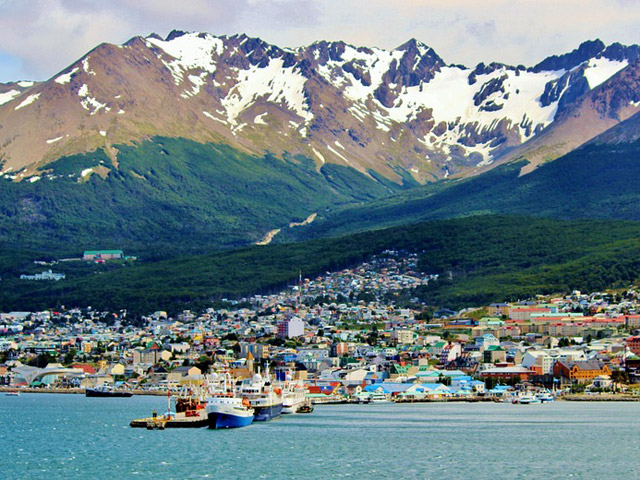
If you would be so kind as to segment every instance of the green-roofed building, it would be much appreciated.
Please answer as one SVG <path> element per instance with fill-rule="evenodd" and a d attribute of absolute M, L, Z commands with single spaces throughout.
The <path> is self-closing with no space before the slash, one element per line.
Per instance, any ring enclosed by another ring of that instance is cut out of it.
<path fill-rule="evenodd" d="M 483 357 L 484 363 L 488 363 L 505 362 L 506 360 L 506 352 L 503 348 L 498 345 L 491 345 L 485 349 L 483 353 Z"/>
<path fill-rule="evenodd" d="M 124 259 L 124 254 L 122 250 L 98 250 L 96 251 L 85 251 L 83 255 L 83 261 L 97 261 L 102 260 L 102 261 L 118 259 Z"/>

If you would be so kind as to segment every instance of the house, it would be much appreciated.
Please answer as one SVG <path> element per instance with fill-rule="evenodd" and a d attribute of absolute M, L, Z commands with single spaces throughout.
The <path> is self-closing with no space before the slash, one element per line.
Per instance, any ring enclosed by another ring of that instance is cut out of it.
<path fill-rule="evenodd" d="M 144 364 L 153 365 L 158 363 L 162 358 L 162 353 L 163 351 L 154 344 L 151 348 L 144 349 L 140 348 L 133 349 L 133 364 Z M 170 353 L 169 356 L 170 359 Z"/>
<path fill-rule="evenodd" d="M 11 384 L 11 374 L 8 369 L 5 365 L 0 365 L 0 386 L 6 386 Z"/>
<path fill-rule="evenodd" d="M 114 364 L 109 371 L 109 374 L 113 376 L 121 375 L 121 376 L 125 374 L 125 366 L 121 364 Z"/>
<path fill-rule="evenodd" d="M 548 374 L 552 373 L 553 367 L 553 359 L 547 352 L 541 351 L 531 349 L 526 352 L 523 357 L 521 363 L 523 367 L 531 369 L 534 366 L 540 366 L 542 374 Z"/>
<path fill-rule="evenodd" d="M 591 385 L 592 388 L 607 389 L 611 388 L 612 382 L 613 384 L 612 379 L 608 376 L 598 376 L 593 379 L 593 381 Z"/>
<path fill-rule="evenodd" d="M 505 380 L 510 379 L 519 379 L 523 381 L 527 381 L 532 373 L 529 369 L 517 366 L 508 366 L 506 367 L 496 367 L 484 370 L 480 373 L 481 377 L 486 378 L 491 377 Z"/>
<path fill-rule="evenodd" d="M 490 345 L 483 353 L 483 363 L 500 363 L 506 361 L 506 352 L 503 348 L 498 345 Z"/>
<path fill-rule="evenodd" d="M 456 359 L 462 355 L 462 346 L 458 343 L 448 343 L 442 350 L 440 357 L 440 362 L 442 365 L 446 365 L 451 362 L 455 361 Z"/>
<path fill-rule="evenodd" d="M 500 342 L 493 334 L 485 334 L 476 338 L 475 341 L 476 346 L 478 347 L 480 351 L 483 351 L 491 346 L 498 346 Z"/>
<path fill-rule="evenodd" d="M 554 376 L 560 376 L 576 383 L 586 383 L 591 381 L 598 376 L 611 376 L 611 369 L 606 365 L 594 360 L 588 360 L 586 361 L 580 361 L 570 362 L 558 361 L 554 364 L 553 371 Z"/>
<path fill-rule="evenodd" d="M 396 343 L 401 344 L 409 344 L 409 345 L 414 343 L 415 333 L 411 330 L 396 330 L 398 329 L 392 331 L 392 339 L 396 341 Z"/>
<path fill-rule="evenodd" d="M 510 304 L 504 303 L 491 303 L 488 308 L 488 315 L 491 316 L 503 316 L 501 315 L 509 316 L 511 308 Z"/>
<path fill-rule="evenodd" d="M 635 355 L 640 355 L 640 336 L 631 336 L 625 340 L 626 345 L 629 350 Z"/>
<path fill-rule="evenodd" d="M 21 280 L 50 280 L 57 281 L 65 279 L 66 275 L 63 273 L 56 273 L 49 269 L 48 271 L 44 271 L 38 274 L 31 275 L 23 274 L 20 277 Z"/>

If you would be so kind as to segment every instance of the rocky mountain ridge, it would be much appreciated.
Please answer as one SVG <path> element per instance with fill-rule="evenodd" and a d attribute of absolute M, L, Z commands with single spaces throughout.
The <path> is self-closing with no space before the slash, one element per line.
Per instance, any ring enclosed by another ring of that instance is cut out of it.
<path fill-rule="evenodd" d="M 583 142 L 636 112 L 640 102 L 636 76 L 625 73 L 637 69 L 640 46 L 606 45 L 599 41 L 586 42 L 571 53 L 547 58 L 532 68 L 483 62 L 473 68 L 447 64 L 431 47 L 413 39 L 393 50 L 352 46 L 342 42 L 317 42 L 305 47 L 287 50 L 245 35 L 221 36 L 173 31 L 164 39 L 156 35 L 133 38 L 122 46 L 102 44 L 47 81 L 24 86 L 0 85 L 0 175 L 13 180 L 51 178 L 46 165 L 63 156 L 103 149 L 113 162 L 100 172 L 77 172 L 79 180 L 94 173 L 105 175 L 118 165 L 118 145 L 131 145 L 157 135 L 226 144 L 248 153 L 302 154 L 314 160 L 318 168 L 327 163 L 346 165 L 365 173 L 376 172 L 396 182 L 429 182 L 455 174 L 481 171 L 512 157 L 514 151 L 533 142 L 556 123 L 570 124 L 587 113 L 579 108 L 590 101 L 589 115 L 606 119 L 588 132 Z M 605 91 L 608 106 L 595 94 Z"/>

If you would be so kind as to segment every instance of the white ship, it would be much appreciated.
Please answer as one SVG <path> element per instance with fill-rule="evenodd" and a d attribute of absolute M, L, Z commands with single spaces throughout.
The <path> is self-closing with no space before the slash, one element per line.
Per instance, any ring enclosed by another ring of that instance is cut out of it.
<path fill-rule="evenodd" d="M 306 389 L 301 382 L 285 382 L 283 389 L 283 405 L 282 414 L 291 414 L 296 413 L 300 406 L 304 405 L 306 398 Z"/>

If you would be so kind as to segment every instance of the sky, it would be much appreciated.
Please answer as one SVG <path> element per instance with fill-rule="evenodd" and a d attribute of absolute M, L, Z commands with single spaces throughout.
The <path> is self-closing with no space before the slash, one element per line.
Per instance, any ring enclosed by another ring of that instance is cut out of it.
<path fill-rule="evenodd" d="M 173 29 L 207 32 L 217 35 L 245 33 L 282 47 L 298 47 L 319 40 L 342 40 L 351 44 L 393 49 L 413 37 L 429 45 L 448 63 L 472 66 L 480 62 L 534 65 L 549 55 L 569 52 L 585 40 L 599 38 L 606 43 L 640 44 L 640 1 L 636 0 L 179 0 L 0 0 L 0 82 L 20 80 L 47 80 L 102 42 L 121 44 L 134 36 L 157 33 L 164 37 Z"/>

